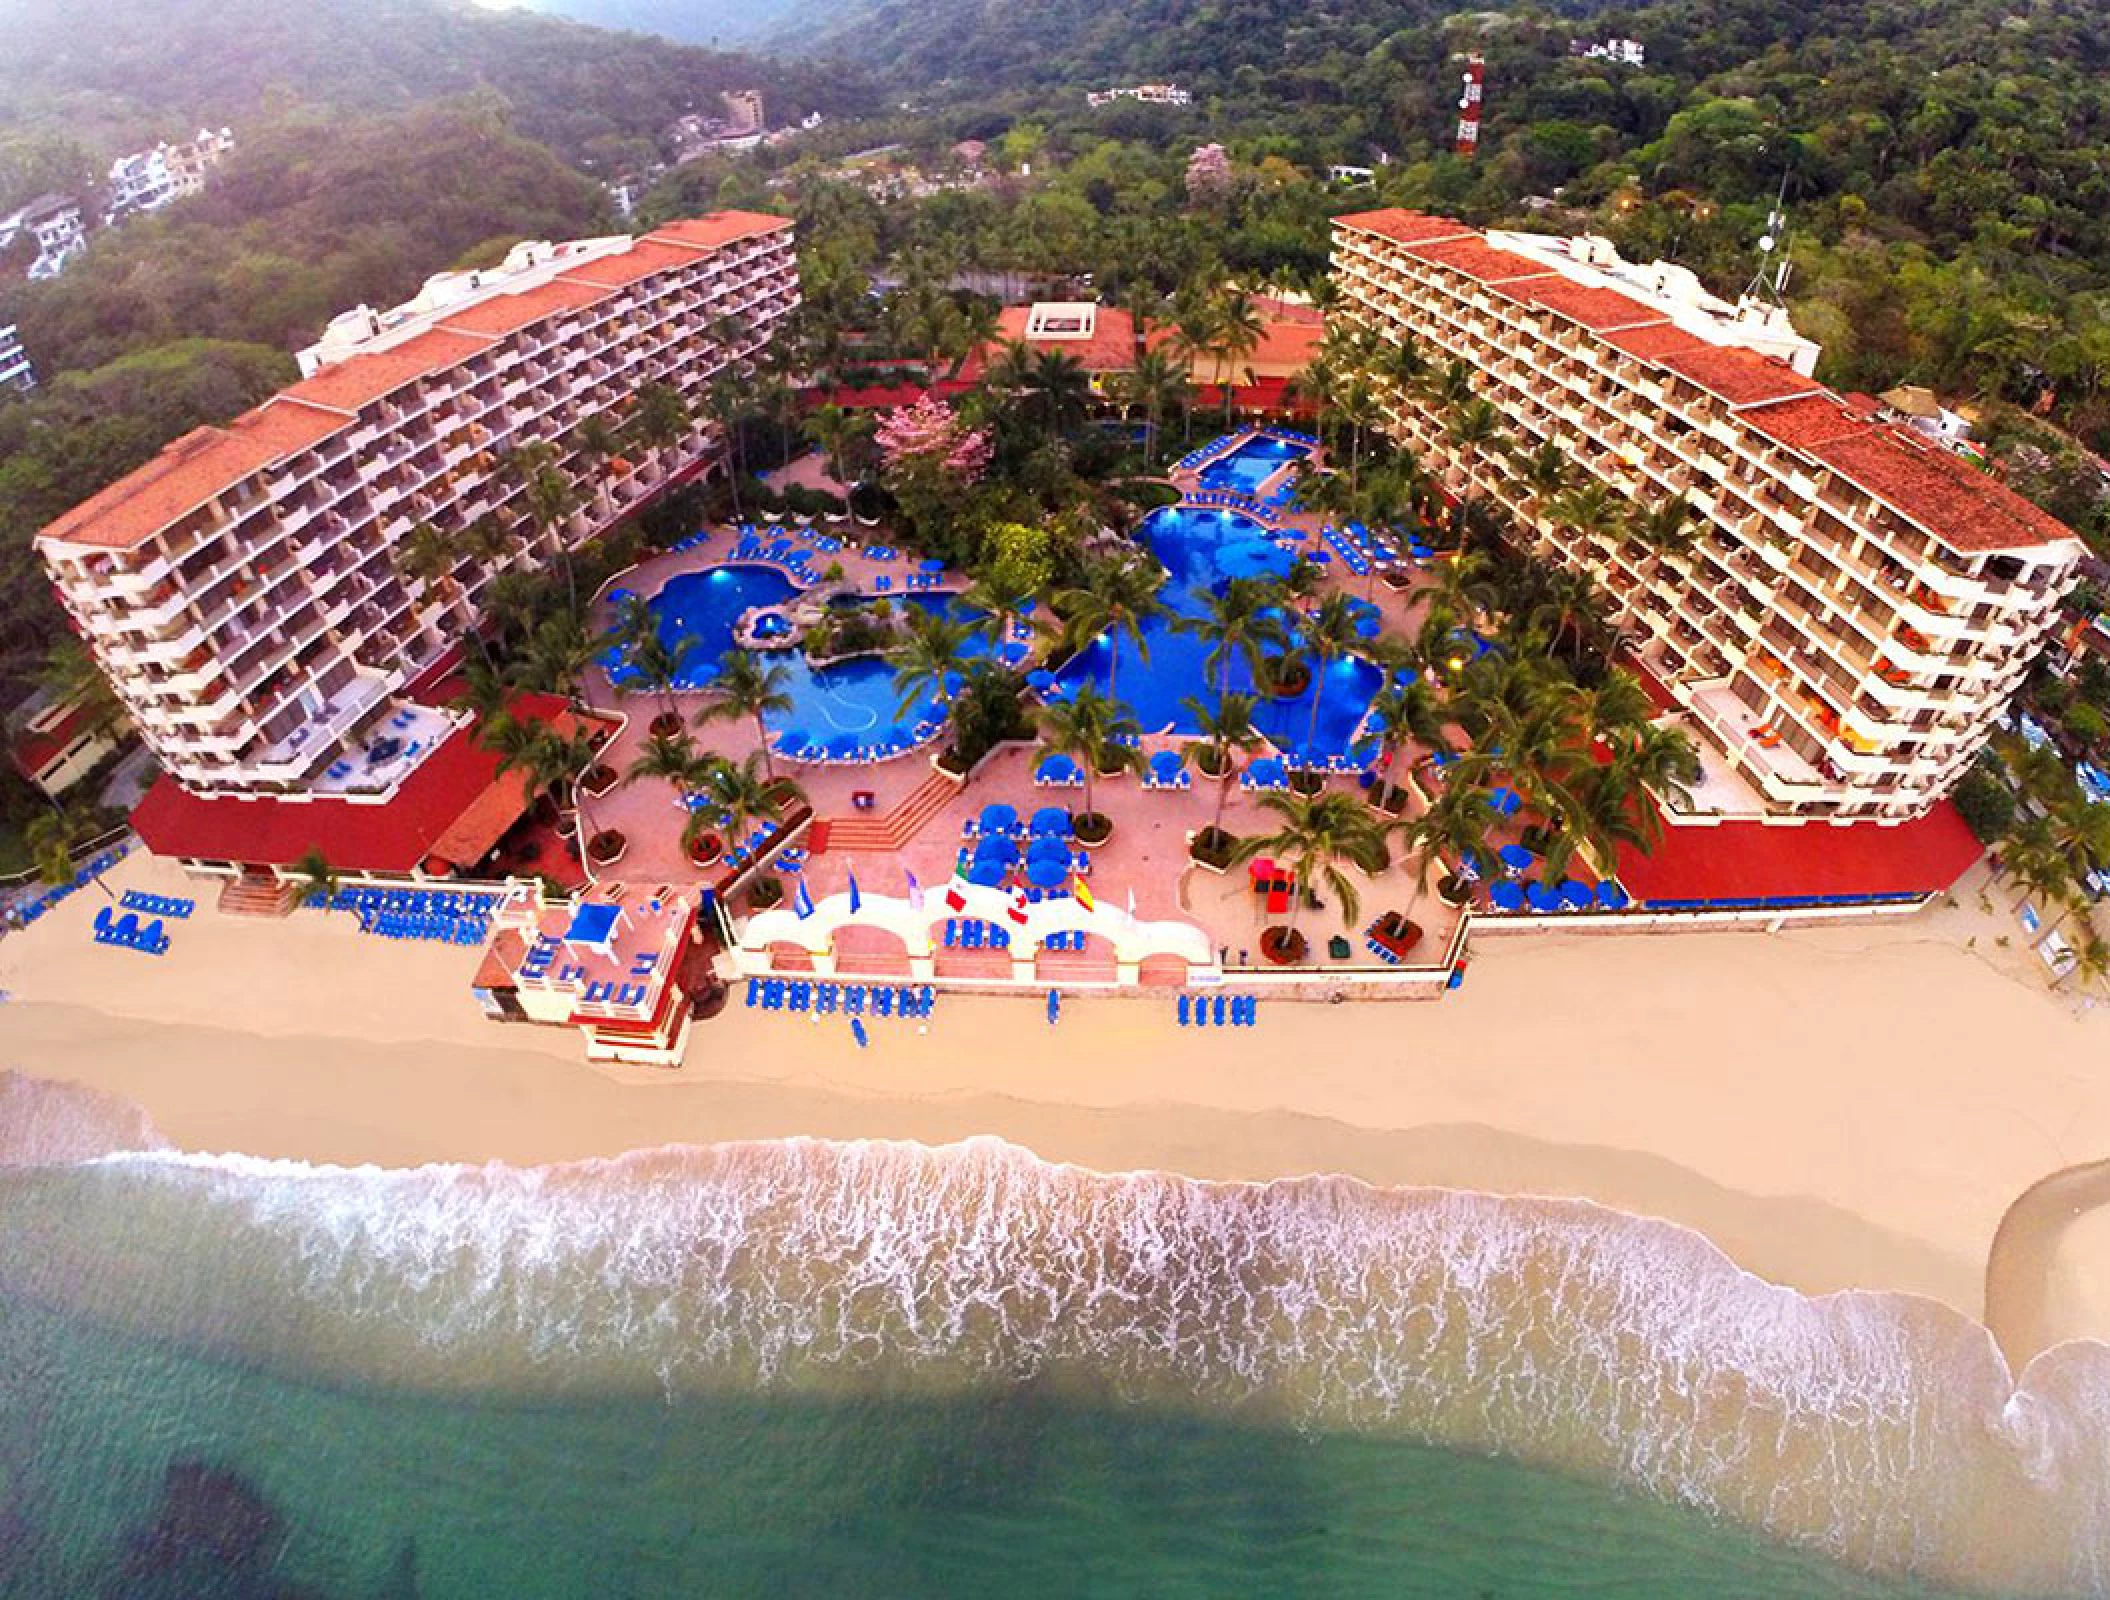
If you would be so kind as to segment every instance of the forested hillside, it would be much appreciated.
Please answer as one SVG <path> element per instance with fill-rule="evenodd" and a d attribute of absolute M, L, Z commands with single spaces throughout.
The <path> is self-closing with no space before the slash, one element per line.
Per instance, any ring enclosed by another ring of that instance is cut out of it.
<path fill-rule="evenodd" d="M 744 47 L 758 42 L 782 25 L 796 0 L 518 0 L 530 9 L 606 28 L 654 33 L 676 41 L 712 46 Z"/>

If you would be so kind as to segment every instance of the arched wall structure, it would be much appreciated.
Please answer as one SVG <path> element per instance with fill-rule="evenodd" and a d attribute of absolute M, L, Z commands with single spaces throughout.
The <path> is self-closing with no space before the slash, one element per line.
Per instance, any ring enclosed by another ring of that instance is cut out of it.
<path fill-rule="evenodd" d="M 771 945 L 794 944 L 811 953 L 814 973 L 828 975 L 835 971 L 835 933 L 848 925 L 880 927 L 900 937 L 908 952 L 912 977 L 927 982 L 934 976 L 934 929 L 939 940 L 948 917 L 978 918 L 1011 932 L 1011 980 L 1023 987 L 1045 987 L 1047 981 L 1036 976 L 1035 955 L 1048 935 L 1081 931 L 1104 939 L 1114 947 L 1116 982 L 1123 987 L 1139 984 L 1141 964 L 1150 957 L 1171 956 L 1186 962 L 1190 978 L 1221 980 L 1216 951 L 1201 928 L 1179 920 L 1144 921 L 1104 901 L 1088 909 L 1075 898 L 1050 899 L 1026 906 L 1022 922 L 1016 918 L 1011 894 L 975 884 L 928 891 L 920 908 L 903 898 L 864 892 L 854 913 L 847 892 L 828 896 L 803 918 L 793 908 L 777 907 L 750 916 L 740 930 L 740 941 L 732 953 L 742 976 L 765 976 L 774 970 Z M 949 897 L 956 892 L 963 903 L 954 908 Z"/>

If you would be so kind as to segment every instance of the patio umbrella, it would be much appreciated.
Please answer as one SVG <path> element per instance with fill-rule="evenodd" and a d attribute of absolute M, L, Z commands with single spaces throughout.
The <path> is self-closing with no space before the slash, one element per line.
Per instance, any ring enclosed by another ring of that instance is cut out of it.
<path fill-rule="evenodd" d="M 1009 865 L 993 861 L 985 862 L 978 860 L 967 869 L 965 877 L 970 884 L 986 887 L 999 887 L 1009 872 Z"/>
<path fill-rule="evenodd" d="M 1599 882 L 1596 888 L 1596 898 L 1600 906 L 1607 910 L 1615 911 L 1625 909 L 1630 903 L 1630 898 L 1620 885 L 1608 880 Z"/>
<path fill-rule="evenodd" d="M 1023 642 L 1011 641 L 1001 645 L 998 654 L 1006 664 L 1015 665 L 1024 661 L 1030 653 L 1030 647 Z"/>
<path fill-rule="evenodd" d="M 801 732 L 793 730 L 781 734 L 776 743 L 778 753 L 787 756 L 795 756 L 804 752 L 808 746 L 808 738 Z"/>
<path fill-rule="evenodd" d="M 945 561 L 938 559 L 927 559 L 919 562 L 919 570 L 925 573 L 942 573 L 945 569 Z"/>
<path fill-rule="evenodd" d="M 1048 779 L 1067 779 L 1076 774 L 1078 769 L 1070 757 L 1057 753 L 1051 753 L 1042 758 L 1036 768 L 1036 776 Z"/>
<path fill-rule="evenodd" d="M 1524 887 L 1525 896 L 1534 911 L 1545 912 L 1559 909 L 1560 897 L 1554 889 L 1537 880 L 1531 880 Z"/>
<path fill-rule="evenodd" d="M 1069 873 L 1069 865 L 1066 859 L 1059 860 L 1052 857 L 1043 857 L 1029 861 L 1026 873 L 1027 881 L 1037 888 L 1050 889 L 1058 887 L 1067 881 Z"/>
<path fill-rule="evenodd" d="M 1497 853 L 1504 867 L 1513 872 L 1520 872 L 1529 868 L 1535 859 L 1529 850 L 1518 844 L 1511 843 L 1502 845 Z"/>
<path fill-rule="evenodd" d="M 1491 791 L 1487 798 L 1487 803 L 1499 815 L 1506 817 L 1515 815 L 1521 808 L 1522 803 L 1521 798 L 1514 790 L 1505 786 Z"/>
<path fill-rule="evenodd" d="M 1176 780 L 1184 768 L 1184 756 L 1176 750 L 1162 750 L 1153 754 L 1149 761 L 1153 776 L 1163 781 Z"/>
<path fill-rule="evenodd" d="M 1257 758 L 1249 764 L 1248 772 L 1257 787 L 1279 787 L 1286 783 L 1286 772 L 1282 761 L 1275 756 Z"/>
<path fill-rule="evenodd" d="M 984 836 L 1007 833 L 1017 825 L 1018 813 L 1012 805 L 1000 802 L 985 805 L 979 820 L 979 831 Z"/>
<path fill-rule="evenodd" d="M 949 697 L 956 695 L 964 685 L 966 681 L 964 675 L 957 672 L 948 671 L 944 678 L 944 696 Z"/>
<path fill-rule="evenodd" d="M 1028 687 L 1035 690 L 1044 690 L 1053 686 L 1056 680 L 1053 672 L 1046 669 L 1036 669 L 1027 674 L 1025 680 Z"/>
<path fill-rule="evenodd" d="M 1070 814 L 1066 808 L 1059 806 L 1045 806 L 1036 810 L 1031 820 L 1029 832 L 1037 839 L 1048 838 L 1067 840 L 1073 831 Z"/>
<path fill-rule="evenodd" d="M 1557 892 L 1563 908 L 1577 910 L 1586 909 L 1592 905 L 1594 898 L 1590 886 L 1580 880 L 1571 878 L 1563 881 L 1558 887 Z"/>
<path fill-rule="evenodd" d="M 1006 866 L 1013 864 L 1019 859 L 1019 850 L 1016 842 L 1004 837 L 984 837 L 975 845 L 974 860 L 978 863 L 994 863 Z"/>
<path fill-rule="evenodd" d="M 1508 912 L 1522 911 L 1525 903 L 1525 893 L 1523 887 L 1513 881 L 1504 880 L 1493 884 L 1489 891 L 1491 902 L 1497 910 Z"/>

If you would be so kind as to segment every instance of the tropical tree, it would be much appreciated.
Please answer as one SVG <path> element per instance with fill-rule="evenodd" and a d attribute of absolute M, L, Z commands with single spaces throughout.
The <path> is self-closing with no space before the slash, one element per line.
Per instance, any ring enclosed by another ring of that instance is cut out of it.
<path fill-rule="evenodd" d="M 1098 560 L 1086 571 L 1084 584 L 1055 594 L 1052 604 L 1062 623 L 1061 639 L 1066 648 L 1075 652 L 1103 635 L 1110 643 L 1108 696 L 1116 696 L 1119 647 L 1122 636 L 1132 640 L 1141 659 L 1147 663 L 1149 655 L 1145 624 L 1170 613 L 1160 596 L 1162 572 L 1140 556 Z"/>
<path fill-rule="evenodd" d="M 74 859 L 75 848 L 92 833 L 93 823 L 89 818 L 63 805 L 55 805 L 52 809 L 39 812 L 30 819 L 24 830 L 24 841 L 40 881 L 52 887 L 71 884 L 79 870 Z M 116 898 L 99 872 L 91 872 L 92 879 L 108 898 Z"/>
<path fill-rule="evenodd" d="M 1119 391 L 1125 404 L 1142 409 L 1145 421 L 1145 469 L 1155 469 L 1159 431 L 1165 416 L 1184 412 L 1191 402 L 1192 390 L 1187 368 L 1160 347 L 1152 347 L 1136 357 L 1135 364 L 1119 381 Z"/>
<path fill-rule="evenodd" d="M 1024 399 L 1028 412 L 1053 434 L 1066 434 L 1083 421 L 1087 413 L 1091 391 L 1089 375 L 1077 359 L 1061 351 L 1037 351 L 1024 379 Z"/>
<path fill-rule="evenodd" d="M 765 717 L 792 711 L 794 703 L 788 689 L 790 674 L 785 665 L 765 662 L 747 651 L 736 648 L 726 651 L 721 658 L 710 701 L 698 717 L 698 723 L 751 719 L 767 776 L 776 779 Z"/>
<path fill-rule="evenodd" d="M 569 432 L 568 441 L 592 479 L 596 511 L 605 516 L 611 502 L 605 465 L 619 454 L 619 441 L 617 431 L 603 414 L 595 413 L 582 418 Z"/>
<path fill-rule="evenodd" d="M 704 758 L 695 774 L 696 788 L 707 804 L 692 810 L 681 838 L 685 851 L 717 822 L 732 840 L 744 839 L 757 822 L 779 818 L 787 806 L 804 801 L 804 793 L 794 781 L 777 776 L 768 770 L 765 749 L 751 752 L 737 763 L 718 755 Z"/>
<path fill-rule="evenodd" d="M 1242 658 L 1255 682 L 1260 681 L 1268 651 L 1286 649 L 1291 638 L 1280 605 L 1269 583 L 1262 579 L 1239 577 L 1228 580 L 1221 591 L 1210 596 L 1202 615 L 1175 619 L 1173 631 L 1202 639 L 1209 647 L 1203 658 L 1204 672 L 1214 679 L 1219 695 L 1228 693 L 1232 660 Z"/>
<path fill-rule="evenodd" d="M 1250 860 L 1264 854 L 1288 866 L 1297 884 L 1286 925 L 1265 934 L 1262 944 L 1282 960 L 1296 960 L 1303 947 L 1296 927 L 1300 911 L 1314 884 L 1324 883 L 1341 909 L 1344 925 L 1354 925 L 1360 910 L 1359 893 L 1343 864 L 1372 876 L 1385 870 L 1390 862 L 1385 829 L 1357 796 L 1335 789 L 1308 795 L 1293 792 L 1261 794 L 1258 804 L 1279 818 L 1279 826 L 1271 833 L 1244 838 L 1234 849 L 1234 860 Z"/>
<path fill-rule="evenodd" d="M 1443 703 L 1425 678 L 1410 674 L 1394 677 L 1372 698 L 1367 715 L 1368 725 L 1377 731 L 1381 750 L 1380 771 L 1390 774 L 1402 746 L 1410 739 L 1433 751 L 1448 753 Z"/>
<path fill-rule="evenodd" d="M 687 683 L 689 667 L 702 642 L 693 634 L 684 632 L 669 642 L 654 625 L 645 631 L 626 651 L 627 664 L 633 674 L 637 691 L 659 695 L 663 718 L 670 722 L 679 722 L 680 714 L 673 692 Z"/>
<path fill-rule="evenodd" d="M 1338 590 L 1324 596 L 1316 608 L 1304 617 L 1298 628 L 1298 645 L 1311 659 L 1313 682 L 1307 744 L 1315 744 L 1318 718 L 1323 700 L 1327 669 L 1350 652 L 1360 640 L 1356 603 L 1352 597 Z"/>
<path fill-rule="evenodd" d="M 1446 438 L 1456 454 L 1462 474 L 1462 486 L 1458 510 L 1457 527 L 1461 536 L 1469 524 L 1470 510 L 1477 493 L 1477 470 L 1484 453 L 1503 438 L 1501 417 L 1492 404 L 1476 395 L 1454 410 L 1445 427 Z"/>
<path fill-rule="evenodd" d="M 1404 836 L 1425 860 L 1442 861 L 1455 869 L 1470 861 L 1477 867 L 1486 860 L 1493 817 L 1485 789 L 1455 778 L 1444 786 L 1422 814 L 1404 827 Z"/>
<path fill-rule="evenodd" d="M 1220 841 L 1223 834 L 1222 822 L 1237 768 L 1231 758 L 1233 751 L 1252 751 L 1267 742 L 1253 720 L 1257 700 L 1250 694 L 1224 694 L 1212 705 L 1196 697 L 1186 697 L 1183 701 L 1201 737 L 1196 748 L 1206 750 L 1220 789 L 1209 832 Z"/>
<path fill-rule="evenodd" d="M 418 586 L 424 599 L 441 605 L 460 592 L 450 577 L 459 557 L 453 541 L 431 522 L 420 520 L 390 552 L 401 577 Z"/>
<path fill-rule="evenodd" d="M 904 715 L 930 701 L 950 700 L 949 684 L 961 673 L 966 649 L 978 631 L 971 621 L 917 608 L 909 613 L 905 633 L 885 654 L 892 669 L 898 712 Z"/>
<path fill-rule="evenodd" d="M 1095 686 L 1085 682 L 1070 696 L 1049 702 L 1040 712 L 1040 734 L 1044 743 L 1055 753 L 1069 755 L 1079 763 L 1084 775 L 1084 816 L 1106 826 L 1094 802 L 1094 783 L 1099 773 L 1125 770 L 1135 764 L 1138 750 L 1129 741 L 1138 736 L 1140 728 L 1127 706 L 1099 692 Z"/>
<path fill-rule="evenodd" d="M 663 780 L 690 792 L 701 788 L 703 768 L 717 758 L 700 752 L 686 731 L 671 733 L 652 732 L 624 773 L 625 784 L 646 780 Z"/>
<path fill-rule="evenodd" d="M 565 577 L 567 594 L 573 611 L 579 609 L 569 541 L 563 534 L 564 525 L 579 507 L 572 485 L 556 463 L 554 447 L 538 440 L 514 449 L 507 458 L 507 465 L 522 487 L 522 502 L 527 521 L 541 538 L 553 541 Z"/>
<path fill-rule="evenodd" d="M 1366 379 L 1358 372 L 1339 386 L 1328 398 L 1328 408 L 1336 421 L 1348 427 L 1350 442 L 1349 486 L 1351 495 L 1358 491 L 1360 484 L 1360 459 L 1365 431 L 1381 417 L 1378 395 Z"/>
<path fill-rule="evenodd" d="M 1264 335 L 1264 325 L 1251 296 L 1242 290 L 1231 290 L 1218 300 L 1212 321 L 1210 352 L 1216 363 L 1216 378 L 1222 393 L 1224 422 L 1227 429 L 1231 419 L 1235 377 L 1238 367 L 1249 359 Z"/>
<path fill-rule="evenodd" d="M 1677 495 L 1649 504 L 1631 502 L 1624 509 L 1624 526 L 1627 537 L 1649 554 L 1651 575 L 1659 569 L 1665 557 L 1677 554 L 1690 547 L 1697 537 L 1701 525 L 1695 509 L 1683 495 Z"/>
<path fill-rule="evenodd" d="M 1526 619 L 1528 627 L 1545 634 L 1549 647 L 1558 653 L 1565 642 L 1571 660 L 1580 660 L 1592 640 L 1602 638 L 1607 628 L 1602 596 L 1594 579 L 1583 569 L 1561 565 L 1547 573 L 1541 597 Z"/>
<path fill-rule="evenodd" d="M 39 682 L 56 704 L 74 706 L 80 732 L 91 738 L 116 737 L 130 729 L 130 714 L 86 644 L 72 631 L 61 631 L 47 651 L 38 674 Z"/>
<path fill-rule="evenodd" d="M 300 885 L 298 897 L 301 904 L 328 910 L 334 902 L 340 886 L 339 878 L 321 847 L 312 845 L 291 864 Z"/>
<path fill-rule="evenodd" d="M 655 478 L 663 476 L 663 455 L 688 433 L 691 423 L 689 406 L 679 390 L 664 382 L 652 382 L 639 387 L 627 424 L 629 432 L 652 457 Z"/>

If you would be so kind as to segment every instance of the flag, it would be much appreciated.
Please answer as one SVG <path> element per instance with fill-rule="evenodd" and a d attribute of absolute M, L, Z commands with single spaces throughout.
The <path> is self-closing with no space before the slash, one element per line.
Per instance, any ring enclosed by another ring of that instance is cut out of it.
<path fill-rule="evenodd" d="M 956 873 L 946 888 L 945 903 L 948 910 L 956 913 L 964 910 L 966 905 L 965 885 Z"/>
<path fill-rule="evenodd" d="M 1128 890 L 1127 901 L 1127 916 L 1133 921 L 1136 917 L 1136 899 L 1132 885 Z"/>
<path fill-rule="evenodd" d="M 924 904 L 924 893 L 920 884 L 913 872 L 905 872 L 907 887 L 907 899 L 911 909 L 920 911 Z"/>
<path fill-rule="evenodd" d="M 805 879 L 802 874 L 798 880 L 794 904 L 794 909 L 801 920 L 808 918 L 814 914 L 815 907 Z"/>
<path fill-rule="evenodd" d="M 861 897 L 853 869 L 848 875 L 849 913 L 854 916 L 861 910 Z"/>
<path fill-rule="evenodd" d="M 1082 875 L 1073 875 L 1072 892 L 1075 899 L 1088 913 L 1096 910 L 1095 902 Z"/>
<path fill-rule="evenodd" d="M 1025 887 L 1021 885 L 1014 888 L 1010 905 L 1007 909 L 1007 917 L 1016 924 L 1022 925 L 1028 920 L 1029 908 Z"/>

